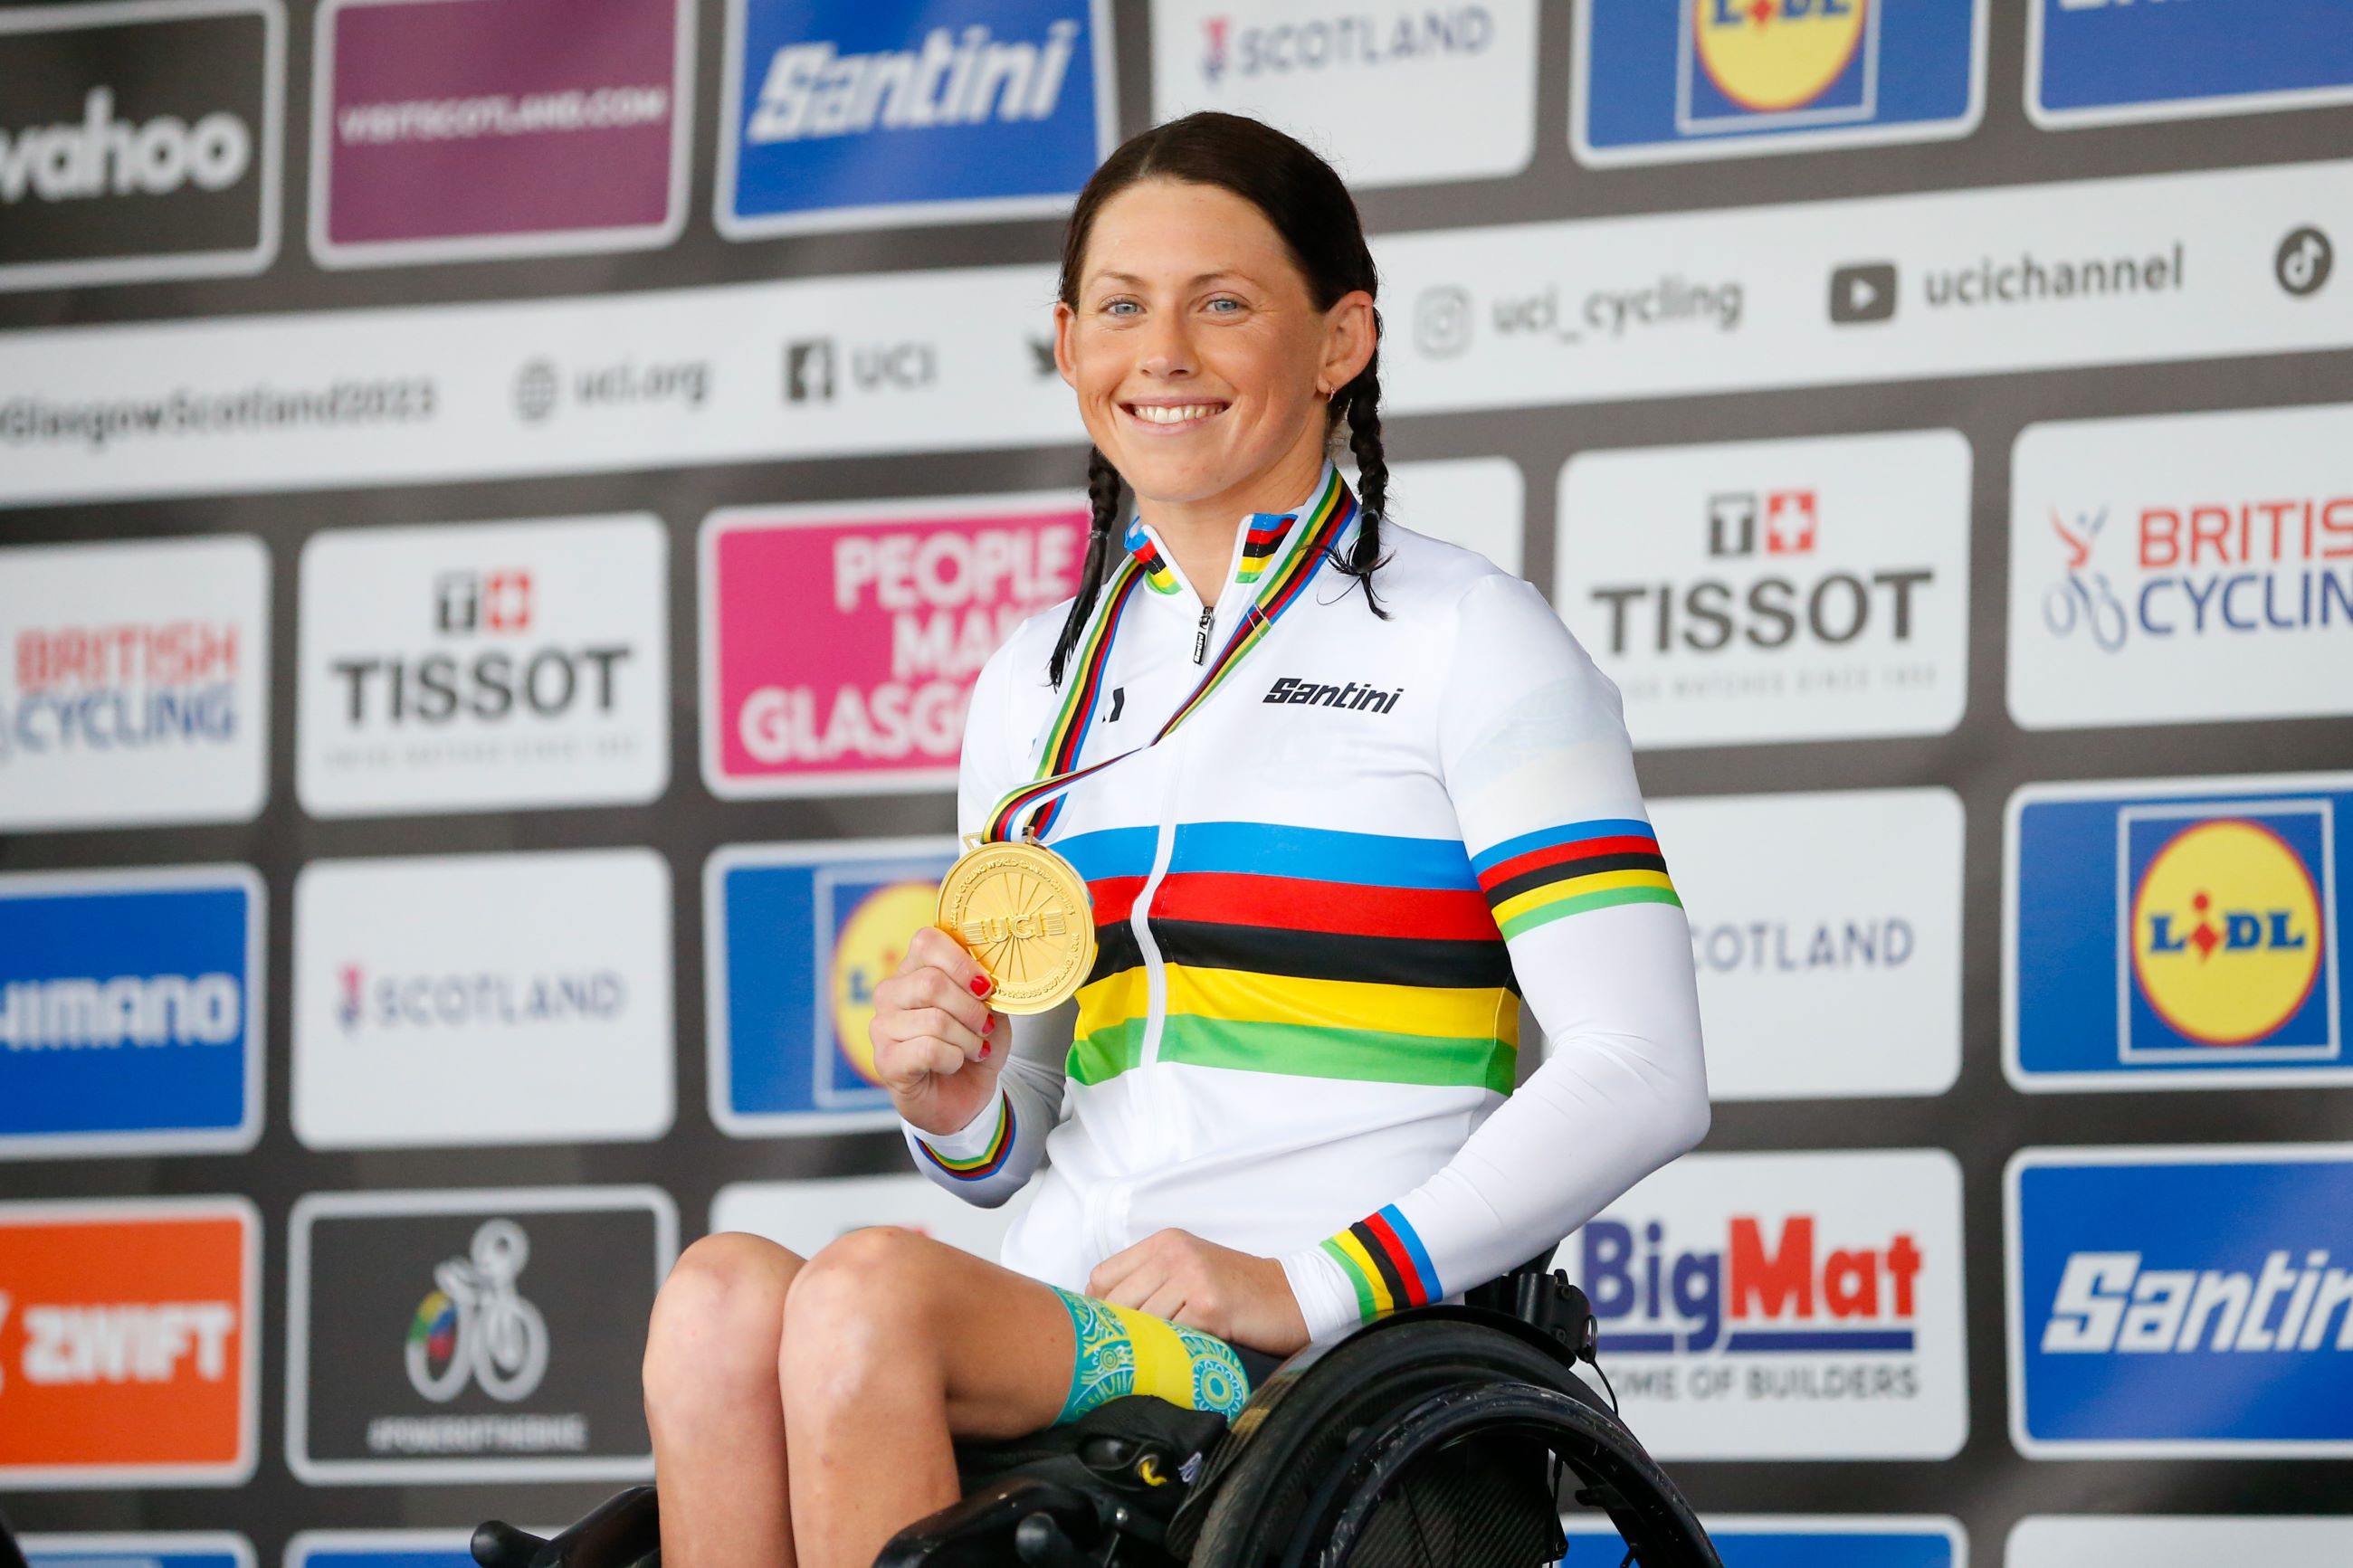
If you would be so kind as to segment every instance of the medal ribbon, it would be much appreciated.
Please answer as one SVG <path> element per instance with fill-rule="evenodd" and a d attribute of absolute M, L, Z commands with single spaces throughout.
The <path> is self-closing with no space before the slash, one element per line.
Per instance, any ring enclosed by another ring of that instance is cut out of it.
<path fill-rule="evenodd" d="M 1079 679 L 1073 681 L 1051 729 L 1040 760 L 1039 778 L 1010 792 L 993 807 L 984 829 L 987 839 L 1004 842 L 1019 837 L 1015 825 L 1028 813 L 1027 835 L 1041 838 L 1058 814 L 1063 795 L 1074 784 L 1163 741 L 1196 712 L 1271 630 L 1276 621 L 1301 598 L 1336 540 L 1356 514 L 1356 502 L 1334 469 L 1300 525 L 1306 535 L 1266 580 L 1219 651 L 1211 658 L 1202 679 L 1152 739 L 1134 748 L 1083 768 L 1073 768 L 1098 697 L 1121 616 L 1145 575 L 1133 553 L 1113 576 L 1103 606 L 1080 649 Z"/>

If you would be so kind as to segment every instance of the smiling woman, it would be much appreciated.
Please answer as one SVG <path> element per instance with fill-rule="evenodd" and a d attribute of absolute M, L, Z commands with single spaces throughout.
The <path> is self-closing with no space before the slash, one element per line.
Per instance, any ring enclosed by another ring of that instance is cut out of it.
<path fill-rule="evenodd" d="M 1333 171 L 1297 142 L 1253 121 L 1199 113 L 1137 136 L 1102 164 L 1075 205 L 1063 251 L 1054 353 L 1090 433 L 1091 532 L 1076 595 L 1018 626 L 980 672 L 960 755 L 958 827 L 981 844 L 955 870 L 1031 857 L 1077 931 L 997 911 L 915 931 L 898 973 L 875 986 L 870 1036 L 918 1169 L 983 1206 L 1035 1188 L 995 1265 L 903 1229 L 853 1231 L 806 1259 L 756 1237 L 716 1235 L 686 1252 L 655 1307 L 645 1370 L 667 1566 L 870 1563 L 896 1531 L 958 1497 L 952 1438 L 1023 1436 L 1133 1393 L 1232 1415 L 1277 1359 L 1403 1309 L 1451 1299 L 1542 1252 L 1702 1134 L 1708 1121 L 1688 927 L 1644 814 L 1616 695 L 1535 591 L 1476 555 L 1386 521 L 1374 269 L 1352 199 Z M 1543 1022 L 1550 1056 L 1531 1074 L 1517 1061 L 1523 998 Z M 1075 1006 L 1054 1006 L 1031 957 L 1076 987 Z M 1362 480 L 1353 493 L 1332 458 L 1344 431 Z"/>

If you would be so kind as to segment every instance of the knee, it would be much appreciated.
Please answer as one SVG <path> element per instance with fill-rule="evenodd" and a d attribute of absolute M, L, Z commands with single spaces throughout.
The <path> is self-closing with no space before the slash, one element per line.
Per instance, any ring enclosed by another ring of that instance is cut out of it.
<path fill-rule="evenodd" d="M 892 1226 L 873 1226 L 847 1233 L 811 1257 L 792 1281 L 786 1304 L 781 1367 L 788 1382 L 865 1382 L 877 1371 L 921 1366 L 930 1342 L 930 1253 L 938 1245 L 914 1232 Z"/>
<path fill-rule="evenodd" d="M 788 1291 L 804 1261 L 787 1250 L 759 1237 L 730 1232 L 711 1236 L 695 1242 L 682 1254 L 658 1294 L 649 1327 L 644 1366 L 645 1391 L 649 1404 L 661 1405 L 713 1386 L 713 1380 L 755 1378 L 765 1384 L 771 1379 Z"/>

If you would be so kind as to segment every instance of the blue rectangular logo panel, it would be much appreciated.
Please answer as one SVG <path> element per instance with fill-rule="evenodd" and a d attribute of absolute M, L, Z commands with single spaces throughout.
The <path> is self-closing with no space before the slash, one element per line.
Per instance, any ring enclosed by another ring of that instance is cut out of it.
<path fill-rule="evenodd" d="M 1571 128 L 1573 150 L 1580 162 L 1597 166 L 1959 137 L 1972 131 L 1981 116 L 1985 0 L 1579 0 Z"/>
<path fill-rule="evenodd" d="M 1851 1516 L 1712 1516 L 1702 1519 L 1725 1568 L 1966 1568 L 1966 1538 L 1957 1521 L 1948 1518 Z M 1619 1531 L 1606 1522 L 1572 1515 L 1563 1522 L 1571 1548 L 1567 1563 L 1575 1568 L 1585 1541 L 1622 1542 Z M 1596 1562 L 1615 1561 L 1615 1555 L 1597 1549 L 1590 1554 Z"/>
<path fill-rule="evenodd" d="M 29 1568 L 255 1568 L 255 1552 L 243 1536 L 212 1532 L 172 1532 L 147 1534 L 32 1534 L 22 1537 L 20 1544 Z"/>
<path fill-rule="evenodd" d="M 259 878 L 247 867 L 210 867 L 123 872 L 23 874 L 0 877 L 0 1157 L 243 1151 L 259 1137 L 262 1051 L 262 931 L 267 904 Z"/>
<path fill-rule="evenodd" d="M 2226 5 L 2134 3 L 2130 0 L 2032 0 L 2027 95 L 2030 118 L 2049 128 L 2308 107 L 2353 100 L 2353 37 L 2342 0 L 2232 0 Z"/>
<path fill-rule="evenodd" d="M 2023 787 L 2011 800 L 2007 847 L 2005 1067 L 2021 1089 L 2313 1084 L 2353 1080 L 2346 1047 L 2341 927 L 2353 877 L 2345 829 L 2353 824 L 2353 775 L 2310 775 Z"/>
<path fill-rule="evenodd" d="M 2164 1454 L 2273 1458 L 2353 1453 L 2353 1146 L 2189 1149 L 2025 1150 L 2012 1161 L 2007 1178 L 2009 1348 L 2012 1441 L 2028 1457 L 2120 1457 Z"/>
<path fill-rule="evenodd" d="M 1111 146 L 1115 131 L 1110 29 L 1103 0 L 731 0 L 716 221 L 731 238 L 818 228 L 896 226 L 1056 214 L 1065 209 Z"/>
<path fill-rule="evenodd" d="M 736 1136 L 830 1132 L 896 1124 L 888 1093 L 872 1079 L 869 1030 L 875 984 L 896 972 L 913 931 L 934 921 L 938 882 L 955 858 L 954 846 L 942 838 L 726 847 L 706 864 L 705 889 L 712 1115 L 723 1131 Z"/>

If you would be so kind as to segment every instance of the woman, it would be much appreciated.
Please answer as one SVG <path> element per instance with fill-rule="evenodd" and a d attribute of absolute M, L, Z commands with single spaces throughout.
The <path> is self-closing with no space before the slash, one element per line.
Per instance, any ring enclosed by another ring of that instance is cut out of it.
<path fill-rule="evenodd" d="M 997 1266 L 902 1229 L 854 1231 L 807 1261 L 756 1237 L 721 1234 L 687 1250 L 656 1305 L 645 1371 L 670 1568 L 786 1563 L 863 1568 L 895 1531 L 959 1495 L 949 1437 L 1032 1432 L 1136 1386 L 1230 1410 L 1258 1365 L 1395 1308 L 1455 1294 L 1539 1253 L 1704 1132 L 1708 1118 L 1687 926 L 1645 822 L 1616 695 L 1535 591 L 1482 559 L 1385 521 L 1374 271 L 1352 201 L 1333 172 L 1297 142 L 1251 121 L 1203 113 L 1143 133 L 1105 162 L 1077 202 L 1062 249 L 1056 356 L 1090 433 L 1093 531 L 1075 600 L 1021 626 L 979 677 L 961 760 L 959 827 L 976 832 L 1002 796 L 1042 774 L 1141 748 L 1217 674 L 1179 726 L 1039 813 L 1039 835 L 1089 880 L 1100 952 L 1075 1011 L 1011 1018 L 988 1005 L 991 981 L 946 932 L 927 927 L 878 995 L 871 1038 L 920 1169 L 976 1204 L 997 1204 L 1050 1163 Z M 1513 1092 L 1521 998 L 1544 1025 L 1549 1058 Z M 1363 482 L 1352 498 L 1326 455 L 1344 430 Z M 1271 615 L 1274 624 L 1233 659 L 1236 631 Z M 1135 521 L 1121 529 L 1121 481 L 1135 492 Z"/>

